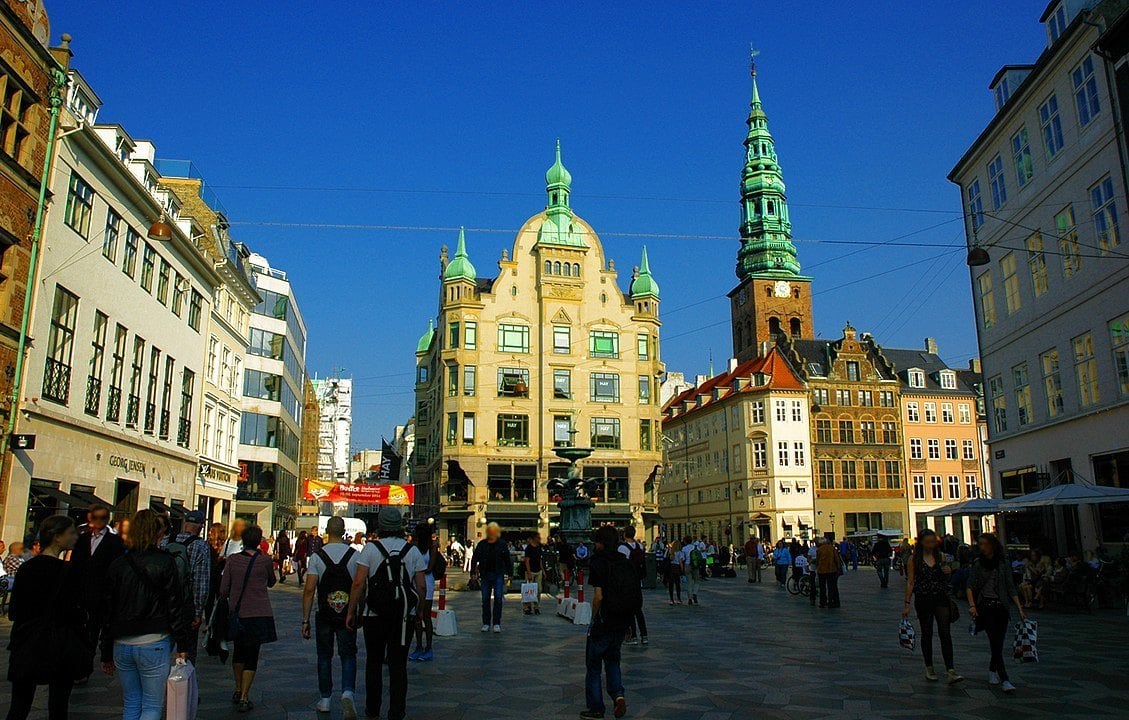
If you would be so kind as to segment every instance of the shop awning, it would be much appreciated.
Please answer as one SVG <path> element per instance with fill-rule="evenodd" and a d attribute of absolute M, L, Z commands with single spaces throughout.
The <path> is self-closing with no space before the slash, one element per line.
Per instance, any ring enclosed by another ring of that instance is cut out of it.
<path fill-rule="evenodd" d="M 151 499 L 150 504 L 151 509 L 161 513 L 166 514 L 173 519 L 183 518 L 184 514 L 183 509 L 171 506 L 159 500 Z"/>
<path fill-rule="evenodd" d="M 103 505 L 107 507 L 112 507 L 112 504 L 100 498 L 91 492 L 82 489 L 72 488 L 69 493 L 83 501 L 82 507 L 88 508 L 94 505 L 99 504 Z"/>
<path fill-rule="evenodd" d="M 60 489 L 54 486 L 40 485 L 32 485 L 30 488 L 30 493 L 35 496 L 42 504 L 47 505 L 42 501 L 50 499 L 66 504 L 71 508 L 85 508 L 87 505 L 83 500 Z"/>

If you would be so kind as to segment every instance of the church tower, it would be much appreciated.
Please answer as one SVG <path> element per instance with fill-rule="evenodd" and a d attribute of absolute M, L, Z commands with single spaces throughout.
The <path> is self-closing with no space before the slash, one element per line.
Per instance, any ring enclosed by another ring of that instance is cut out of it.
<path fill-rule="evenodd" d="M 752 66 L 752 86 L 745 160 L 740 187 L 741 202 L 740 249 L 737 256 L 736 272 L 740 283 L 730 294 L 734 355 L 741 363 L 760 355 L 762 342 L 773 341 L 782 334 L 795 338 L 811 338 L 813 334 L 811 294 L 811 278 L 801 276 L 797 252 L 791 238 L 791 227 L 782 174 L 759 94 L 755 62 Z"/>

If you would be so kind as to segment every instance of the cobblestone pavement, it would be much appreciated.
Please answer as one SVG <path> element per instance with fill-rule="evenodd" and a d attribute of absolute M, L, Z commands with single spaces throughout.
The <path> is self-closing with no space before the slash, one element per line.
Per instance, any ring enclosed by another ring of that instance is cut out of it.
<path fill-rule="evenodd" d="M 743 579 L 715 579 L 703 584 L 700 608 L 667 605 L 664 593 L 649 590 L 646 601 L 651 643 L 648 647 L 625 647 L 623 665 L 630 717 L 664 720 L 726 720 L 744 718 L 862 719 L 907 718 L 1123 718 L 1129 716 L 1128 620 L 1123 612 L 1108 610 L 1089 615 L 1064 611 L 1040 612 L 1040 664 L 1008 665 L 1019 692 L 1008 697 L 986 683 L 987 643 L 983 636 L 969 637 L 966 612 L 954 628 L 957 667 L 968 679 L 955 688 L 923 679 L 920 653 L 900 649 L 896 640 L 902 584 L 895 575 L 888 590 L 880 590 L 872 572 L 863 568 L 842 578 L 843 607 L 838 611 L 819 610 L 768 582 L 752 586 Z M 410 665 L 408 715 L 415 720 L 484 720 L 575 718 L 584 705 L 582 689 L 584 630 L 554 616 L 547 601 L 546 614 L 524 618 L 516 595 L 507 598 L 502 636 L 480 633 L 477 593 L 450 593 L 451 605 L 459 615 L 460 635 L 436 640 L 435 662 Z M 317 693 L 313 643 L 299 637 L 299 593 L 291 583 L 273 592 L 280 641 L 265 648 L 253 695 L 257 707 L 244 717 L 232 711 L 230 670 L 211 658 L 201 659 L 201 719 L 315 720 Z M 120 696 L 116 682 L 97 673 L 88 685 L 74 690 L 72 718 L 120 717 Z M 33 717 L 45 717 L 45 692 L 42 688 Z M 0 640 L 6 645 L 10 624 L 0 620 Z M 0 710 L 6 710 L 8 687 L 0 691 Z M 363 643 L 358 696 L 363 699 Z M 7 653 L 1 653 L 0 673 L 6 673 Z M 336 694 L 332 718 L 341 718 Z"/>

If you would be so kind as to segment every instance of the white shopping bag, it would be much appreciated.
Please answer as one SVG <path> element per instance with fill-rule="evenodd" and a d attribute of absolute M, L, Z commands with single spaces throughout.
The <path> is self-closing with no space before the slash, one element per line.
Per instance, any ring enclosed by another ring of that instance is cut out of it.
<path fill-rule="evenodd" d="M 521 587 L 522 603 L 535 603 L 539 602 L 539 585 L 536 583 L 522 583 Z"/>
<path fill-rule="evenodd" d="M 166 686 L 166 720 L 195 720 L 197 711 L 198 699 L 198 687 L 196 674 L 193 666 L 185 660 L 178 658 L 170 671 Z"/>

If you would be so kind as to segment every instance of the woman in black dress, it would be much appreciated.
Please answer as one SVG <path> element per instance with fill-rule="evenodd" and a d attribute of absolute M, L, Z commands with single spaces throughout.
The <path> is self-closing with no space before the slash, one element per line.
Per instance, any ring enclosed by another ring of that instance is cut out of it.
<path fill-rule="evenodd" d="M 85 614 L 79 604 L 77 578 L 69 564 L 59 557 L 74 548 L 78 535 L 74 522 L 66 516 L 56 515 L 45 519 L 39 529 L 40 554 L 23 563 L 16 574 L 8 615 L 12 622 L 8 678 L 12 683 L 11 705 L 6 720 L 24 720 L 28 717 L 38 685 L 49 685 L 48 714 L 50 720 L 66 720 L 74 681 L 91 674 L 93 649 L 83 645 L 87 642 L 84 630 Z"/>

